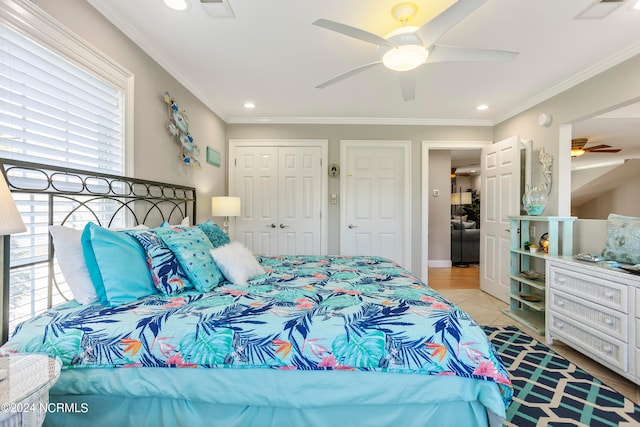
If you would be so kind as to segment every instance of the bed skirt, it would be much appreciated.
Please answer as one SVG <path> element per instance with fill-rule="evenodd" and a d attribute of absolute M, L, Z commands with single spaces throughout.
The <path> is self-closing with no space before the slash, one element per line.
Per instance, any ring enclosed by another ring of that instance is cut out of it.
<path fill-rule="evenodd" d="M 369 427 L 399 425 L 410 427 L 422 427 L 429 425 L 458 427 L 462 425 L 466 427 L 485 427 L 490 426 L 486 410 L 479 402 L 452 402 L 437 404 L 408 405 L 344 406 L 300 409 L 292 408 L 256 407 L 225 405 L 160 398 L 125 398 L 98 396 L 51 396 L 51 403 L 64 403 L 67 408 L 77 407 L 84 402 L 90 410 L 86 413 L 52 412 L 47 415 L 44 426 L 56 427 L 113 426 L 165 426 L 242 427 L 297 426 L 306 427 L 365 426 Z"/>
<path fill-rule="evenodd" d="M 50 391 L 51 408 L 59 408 L 48 413 L 45 422 L 45 426 L 146 426 L 283 426 L 326 427 L 341 426 L 387 426 L 392 425 L 415 426 L 433 425 L 444 426 L 500 426 L 505 414 L 500 412 L 501 396 L 495 383 L 452 376 L 412 375 L 394 373 L 318 371 L 278 371 L 267 369 L 224 369 L 116 368 L 112 369 L 72 369 L 63 371 L 59 380 Z"/>

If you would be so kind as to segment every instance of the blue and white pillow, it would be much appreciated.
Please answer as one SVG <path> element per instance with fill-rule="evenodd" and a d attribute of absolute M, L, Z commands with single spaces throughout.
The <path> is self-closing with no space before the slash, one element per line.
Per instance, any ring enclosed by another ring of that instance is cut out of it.
<path fill-rule="evenodd" d="M 630 217 L 611 213 L 608 217 L 606 228 L 607 237 L 606 246 L 602 254 L 606 259 L 628 264 L 636 264 L 640 263 L 640 217 Z"/>
<path fill-rule="evenodd" d="M 191 283 L 195 289 L 201 292 L 208 292 L 217 286 L 217 285 L 225 279 L 208 251 L 214 248 L 211 242 L 203 231 L 196 227 L 191 228 L 177 227 L 163 227 L 155 230 L 157 234 L 171 251 L 175 254 Z"/>
<path fill-rule="evenodd" d="M 162 293 L 166 295 L 172 295 L 193 287 L 187 276 L 181 266 L 176 256 L 164 243 L 158 236 L 156 230 L 137 230 L 127 232 L 136 239 L 142 246 L 146 254 L 146 259 L 155 287 Z"/>

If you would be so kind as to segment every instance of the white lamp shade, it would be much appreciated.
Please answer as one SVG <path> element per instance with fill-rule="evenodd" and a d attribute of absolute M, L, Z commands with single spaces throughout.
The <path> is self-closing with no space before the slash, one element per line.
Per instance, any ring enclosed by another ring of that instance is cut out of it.
<path fill-rule="evenodd" d="M 233 217 L 241 215 L 241 202 L 240 197 L 222 196 L 218 196 L 216 197 L 212 197 L 212 216 L 219 217 Z"/>
<path fill-rule="evenodd" d="M 0 235 L 5 235 L 23 232 L 25 232 L 26 228 L 22 220 L 3 174 L 0 172 Z"/>
<path fill-rule="evenodd" d="M 451 204 L 454 205 L 467 205 L 472 203 L 472 196 L 471 192 L 463 192 L 461 193 L 452 193 L 451 196 Z"/>

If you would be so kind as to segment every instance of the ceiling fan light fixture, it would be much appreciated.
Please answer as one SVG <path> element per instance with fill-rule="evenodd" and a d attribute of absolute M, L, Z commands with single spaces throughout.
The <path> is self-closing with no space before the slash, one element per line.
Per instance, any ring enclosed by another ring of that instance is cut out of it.
<path fill-rule="evenodd" d="M 428 51 L 423 46 L 417 45 L 404 45 L 397 48 L 391 48 L 383 55 L 382 60 L 383 64 L 388 68 L 395 71 L 410 71 L 425 63 L 428 56 Z"/>
<path fill-rule="evenodd" d="M 580 148 L 581 149 L 571 149 L 571 157 L 577 157 L 582 155 L 585 154 L 586 151 Z"/>
<path fill-rule="evenodd" d="M 379 51 L 383 64 L 388 68 L 395 71 L 410 71 L 425 63 L 430 52 L 423 46 L 421 39 L 415 33 L 419 27 L 411 26 L 404 26 L 393 30 L 384 38 L 398 47 L 380 46 Z"/>

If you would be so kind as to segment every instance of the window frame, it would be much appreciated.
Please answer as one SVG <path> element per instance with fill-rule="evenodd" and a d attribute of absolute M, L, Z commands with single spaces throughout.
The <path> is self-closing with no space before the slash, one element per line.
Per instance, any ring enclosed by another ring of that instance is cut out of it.
<path fill-rule="evenodd" d="M 30 1 L 26 0 L 0 0 L 0 22 L 68 60 L 88 72 L 112 84 L 123 92 L 124 104 L 123 143 L 124 175 L 132 177 L 134 173 L 133 125 L 134 99 L 134 75 L 129 71 L 87 42 Z"/>

